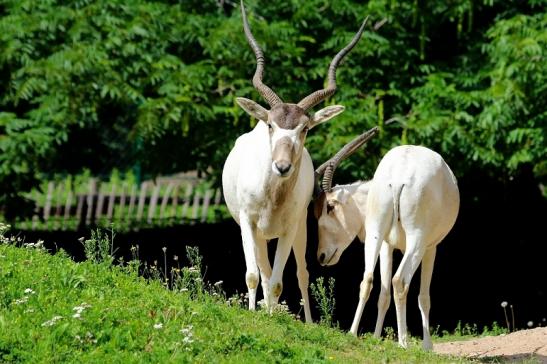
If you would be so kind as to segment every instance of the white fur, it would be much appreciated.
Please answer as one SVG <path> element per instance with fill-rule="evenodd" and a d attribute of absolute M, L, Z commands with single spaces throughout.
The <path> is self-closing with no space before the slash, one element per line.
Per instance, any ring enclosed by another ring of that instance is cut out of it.
<path fill-rule="evenodd" d="M 439 154 L 425 147 L 407 145 L 393 148 L 382 159 L 371 181 L 335 187 L 326 197 L 319 223 L 319 240 L 318 257 L 324 254 L 322 263 L 326 265 L 335 264 L 343 252 L 356 236 L 365 243 L 365 274 L 360 286 L 359 302 L 350 331 L 356 336 L 363 309 L 372 289 L 373 275 L 376 262 L 380 254 L 381 291 L 378 303 L 378 315 L 375 331 L 375 336 L 380 336 L 385 315 L 390 303 L 390 283 L 392 272 L 392 249 L 404 250 L 404 256 L 392 280 L 397 317 L 399 344 L 406 348 L 408 344 L 406 318 L 406 300 L 411 279 L 420 263 L 422 267 L 419 298 L 419 305 L 422 317 L 423 335 L 423 348 L 430 350 L 432 346 L 429 330 L 430 286 L 436 247 L 453 227 L 459 211 L 459 192 L 455 176 Z M 327 214 L 327 203 L 335 208 Z"/>
<path fill-rule="evenodd" d="M 258 274 L 260 273 L 265 300 L 270 310 L 277 302 L 282 291 L 282 275 L 289 254 L 292 247 L 296 259 L 298 282 L 304 304 L 305 322 L 312 322 L 308 292 L 309 278 L 305 258 L 307 234 L 306 230 L 307 208 L 312 196 L 314 181 L 314 171 L 311 158 L 303 145 L 305 140 L 304 127 L 312 128 L 344 111 L 343 106 L 335 105 L 324 108 L 317 112 L 303 124 L 293 130 L 279 128 L 275 120 L 269 120 L 271 130 L 265 121 L 259 121 L 254 129 L 238 138 L 225 163 L 222 176 L 224 196 L 230 213 L 240 226 L 247 269 L 246 279 L 249 295 L 249 309 L 254 310 L 256 306 L 256 290 L 259 281 Z M 273 164 L 272 154 L 275 143 L 282 137 L 288 137 L 293 143 L 294 154 L 291 169 L 285 176 L 281 176 Z M 238 98 L 238 103 L 250 114 L 267 120 L 270 113 L 251 100 Z M 267 252 L 267 241 L 279 237 L 273 269 L 270 264 Z"/>

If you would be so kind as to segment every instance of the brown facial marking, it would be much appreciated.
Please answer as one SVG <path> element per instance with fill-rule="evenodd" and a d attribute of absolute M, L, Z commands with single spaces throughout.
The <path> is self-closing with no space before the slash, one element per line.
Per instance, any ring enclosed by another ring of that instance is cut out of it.
<path fill-rule="evenodd" d="M 292 140 L 288 137 L 284 137 L 279 139 L 276 144 L 272 156 L 273 160 L 284 160 L 292 162 L 293 154 L 294 150 Z"/>
<path fill-rule="evenodd" d="M 317 198 L 315 199 L 314 206 L 314 214 L 316 218 L 317 219 L 319 219 L 321 217 L 323 209 L 323 205 L 324 205 L 326 197 L 326 193 L 325 192 L 321 192 Z"/>
<path fill-rule="evenodd" d="M 272 120 L 276 122 L 278 126 L 284 129 L 295 129 L 299 125 L 308 121 L 309 118 L 305 111 L 296 104 L 290 104 L 282 103 L 274 106 L 270 111 L 269 115 Z"/>

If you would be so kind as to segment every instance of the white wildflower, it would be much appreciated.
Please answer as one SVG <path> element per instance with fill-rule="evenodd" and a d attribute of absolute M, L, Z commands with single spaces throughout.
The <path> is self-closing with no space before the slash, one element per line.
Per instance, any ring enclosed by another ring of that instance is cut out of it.
<path fill-rule="evenodd" d="M 198 269 L 195 267 L 193 266 L 187 269 L 189 270 L 187 271 L 192 272 L 198 272 Z"/>
<path fill-rule="evenodd" d="M 162 250 L 165 254 L 167 250 L 167 248 L 165 247 L 163 247 Z"/>
<path fill-rule="evenodd" d="M 504 300 L 501 304 L 501 307 L 505 308 L 506 306 L 507 308 L 508 303 L 505 301 Z"/>
<path fill-rule="evenodd" d="M 81 318 L 81 313 L 79 312 L 77 312 L 71 316 L 74 318 L 79 319 Z"/>
<path fill-rule="evenodd" d="M 33 294 L 36 292 L 30 288 L 26 288 L 24 291 L 25 294 Z"/>
<path fill-rule="evenodd" d="M 163 328 L 163 324 L 161 323 L 155 323 L 153 327 L 158 330 Z"/>
<path fill-rule="evenodd" d="M 192 333 L 193 325 L 189 325 L 183 328 L 179 331 L 185 335 L 192 335 Z"/>
<path fill-rule="evenodd" d="M 77 306 L 74 307 L 73 310 L 76 311 L 75 315 L 72 317 L 79 318 L 82 312 L 86 309 L 92 306 L 84 302 L 81 305 Z M 78 315 L 77 317 L 75 316 Z"/>
<path fill-rule="evenodd" d="M 28 296 L 25 296 L 20 299 L 17 299 L 13 302 L 18 305 L 19 305 L 27 302 L 28 300 Z"/>
<path fill-rule="evenodd" d="M 532 328 L 534 324 L 533 321 L 528 321 L 527 326 L 531 328 L 531 326 Z"/>
<path fill-rule="evenodd" d="M 214 282 L 214 286 L 219 287 L 224 283 L 222 282 L 224 281 L 221 280 L 217 281 L 215 284 Z"/>
<path fill-rule="evenodd" d="M 193 334 L 192 329 L 193 331 L 193 325 L 189 325 L 187 326 L 182 328 L 180 331 L 184 336 L 182 340 L 182 342 L 186 345 L 187 345 L 193 342 Z"/>
<path fill-rule="evenodd" d="M 179 291 L 183 292 L 187 292 L 188 290 L 188 288 L 183 288 Z"/>
<path fill-rule="evenodd" d="M 53 326 L 55 323 L 63 318 L 62 316 L 54 316 L 52 319 L 47 321 L 41 324 L 43 325 L 40 326 Z"/>

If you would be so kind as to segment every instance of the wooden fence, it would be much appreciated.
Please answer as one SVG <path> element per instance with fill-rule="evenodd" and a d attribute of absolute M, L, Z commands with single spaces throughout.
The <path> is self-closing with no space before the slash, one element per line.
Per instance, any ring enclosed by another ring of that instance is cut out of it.
<path fill-rule="evenodd" d="M 154 181 L 145 181 L 138 185 L 124 182 L 101 184 L 97 178 L 91 178 L 86 192 L 75 193 L 68 182 L 49 182 L 45 194 L 45 201 L 38 203 L 31 221 L 24 222 L 20 224 L 22 228 L 56 230 L 60 229 L 64 230 L 91 226 L 115 224 L 136 229 L 150 225 L 173 224 L 186 224 L 200 222 L 214 221 L 219 212 L 222 202 L 222 194 L 220 190 L 203 188 L 192 182 L 178 179 L 165 178 Z"/>

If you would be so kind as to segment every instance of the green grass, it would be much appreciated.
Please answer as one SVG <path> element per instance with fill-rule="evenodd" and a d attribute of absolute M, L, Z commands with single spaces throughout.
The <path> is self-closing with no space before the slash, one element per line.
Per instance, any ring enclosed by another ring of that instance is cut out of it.
<path fill-rule="evenodd" d="M 490 326 L 485 326 L 480 330 L 476 324 L 470 325 L 472 324 L 458 322 L 458 324 L 453 332 L 449 332 L 445 330 L 441 332 L 438 328 L 432 332 L 432 335 L 434 342 L 443 342 L 460 341 L 472 339 L 480 337 L 491 336 L 496 336 L 509 333 L 508 329 L 500 326 L 496 321 Z"/>
<path fill-rule="evenodd" d="M 415 340 L 409 350 L 403 350 L 390 340 L 383 341 L 367 336 L 355 338 L 348 334 L 322 325 L 306 325 L 287 313 L 277 313 L 271 316 L 262 311 L 250 312 L 236 304 L 229 305 L 220 291 L 214 296 L 211 291 L 196 295 L 196 287 L 203 289 L 206 285 L 195 285 L 189 290 L 167 290 L 160 280 L 146 280 L 138 275 L 134 265 L 112 266 L 108 262 L 96 263 L 90 261 L 76 263 L 62 253 L 53 256 L 40 249 L 16 246 L 12 244 L 0 244 L 0 362 L 19 362 L 138 363 L 142 362 L 167 363 L 271 363 L 275 362 L 300 363 L 338 362 L 343 363 L 442 363 L 467 362 L 462 359 L 445 357 L 422 351 Z"/>

